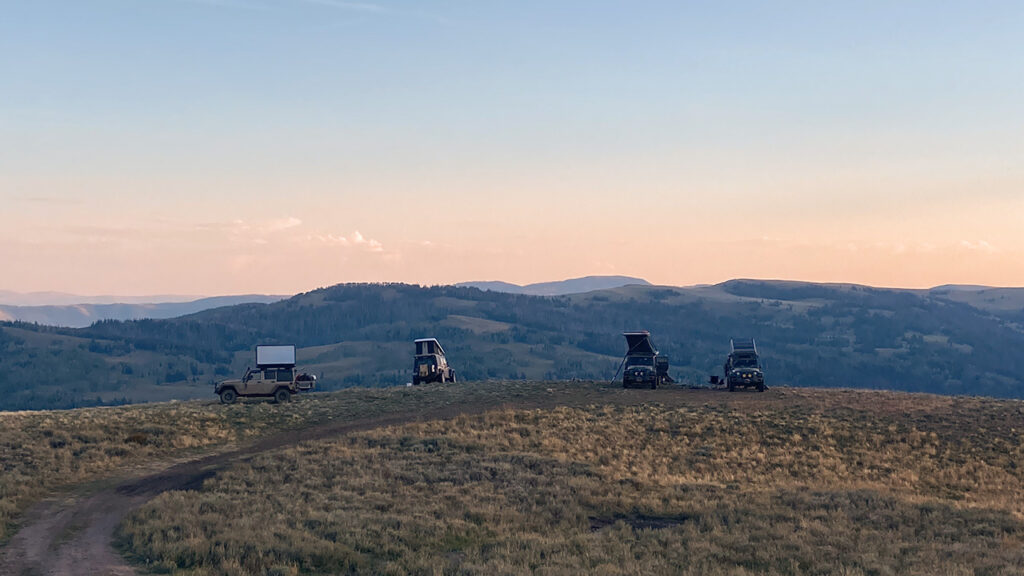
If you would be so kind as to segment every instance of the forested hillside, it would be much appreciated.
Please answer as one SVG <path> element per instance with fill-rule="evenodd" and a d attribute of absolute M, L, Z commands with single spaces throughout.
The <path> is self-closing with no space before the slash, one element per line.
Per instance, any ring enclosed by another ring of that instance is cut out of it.
<path fill-rule="evenodd" d="M 256 344 L 296 344 L 301 364 L 321 376 L 323 387 L 403 384 L 409 380 L 413 339 L 433 335 L 441 340 L 461 379 L 610 379 L 624 351 L 623 330 L 649 329 L 660 349 L 672 358 L 672 375 L 685 383 L 700 383 L 721 369 L 731 335 L 756 337 L 766 362 L 768 382 L 800 386 L 888 388 L 942 393 L 1024 397 L 1024 331 L 1019 324 L 1024 312 L 1012 306 L 983 308 L 941 292 L 876 289 L 858 286 L 732 280 L 718 286 L 691 288 L 633 286 L 569 296 L 541 297 L 482 291 L 474 288 L 355 284 L 329 287 L 272 304 L 248 304 L 215 309 L 171 320 L 105 321 L 83 329 L 60 329 L 21 324 L 3 324 L 0 333 L 0 409 L 61 407 L 212 395 L 211 382 L 243 371 Z"/>

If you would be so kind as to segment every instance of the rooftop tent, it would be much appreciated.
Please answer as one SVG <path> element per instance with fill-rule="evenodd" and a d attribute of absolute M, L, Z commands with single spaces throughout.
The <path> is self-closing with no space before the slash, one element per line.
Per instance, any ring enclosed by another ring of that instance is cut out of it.
<path fill-rule="evenodd" d="M 445 355 L 445 353 L 438 341 L 434 338 L 426 338 L 424 339 L 418 339 L 414 341 L 416 348 L 415 355 L 437 354 Z"/>
<path fill-rule="evenodd" d="M 256 348 L 256 363 L 258 368 L 267 367 L 287 367 L 296 365 L 295 356 L 295 346 L 291 345 L 285 346 L 280 346 L 258 345 Z"/>
<path fill-rule="evenodd" d="M 732 352 L 747 352 L 756 353 L 756 347 L 754 339 L 750 338 L 733 338 L 731 341 Z"/>
<path fill-rule="evenodd" d="M 640 331 L 636 332 L 625 332 L 623 334 L 627 341 L 628 349 L 626 355 L 640 355 L 653 356 L 657 354 L 657 350 L 654 347 L 648 331 Z"/>

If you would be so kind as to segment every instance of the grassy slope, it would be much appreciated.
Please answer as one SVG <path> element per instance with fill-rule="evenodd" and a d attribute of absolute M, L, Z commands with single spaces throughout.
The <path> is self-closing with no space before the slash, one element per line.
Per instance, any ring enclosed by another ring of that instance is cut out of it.
<path fill-rule="evenodd" d="M 1011 313 L 1016 314 L 1017 318 L 1024 318 L 1024 288 L 986 288 L 975 290 L 939 290 L 933 291 L 945 299 L 968 304 L 976 308 L 996 313 Z"/>
<path fill-rule="evenodd" d="M 285 430 L 304 429 L 330 421 L 340 421 L 468 403 L 494 406 L 506 401 L 533 401 L 551 396 L 547 389 L 567 389 L 569 384 L 550 384 L 547 388 L 524 382 L 508 383 L 495 382 L 457 387 L 430 387 L 375 389 L 351 389 L 341 392 L 306 394 L 295 397 L 290 404 L 279 405 L 261 401 L 244 401 L 228 407 L 210 400 L 93 408 L 59 411 L 0 412 L 0 531 L 0 542 L 9 538 L 16 517 L 34 502 L 52 492 L 124 472 L 128 469 L 226 447 Z"/>
<path fill-rule="evenodd" d="M 541 410 L 502 410 L 450 420 L 396 426 L 272 452 L 238 464 L 206 482 L 201 491 L 166 493 L 130 517 L 121 528 L 121 541 L 137 558 L 148 558 L 154 570 L 188 574 L 325 573 L 768 574 L 1020 574 L 1024 567 L 1024 402 L 881 392 L 778 389 L 763 395 L 678 391 L 627 393 L 596 384 L 577 385 L 581 403 Z M 443 390 L 455 402 L 467 391 L 499 395 L 507 391 L 458 386 Z M 516 386 L 520 396 L 546 392 L 546 384 Z"/>

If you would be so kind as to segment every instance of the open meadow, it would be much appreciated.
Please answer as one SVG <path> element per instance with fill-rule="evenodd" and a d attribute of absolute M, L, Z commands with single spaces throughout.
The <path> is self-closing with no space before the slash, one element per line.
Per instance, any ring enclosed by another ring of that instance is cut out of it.
<path fill-rule="evenodd" d="M 335 424 L 399 413 L 404 421 L 414 419 L 427 410 L 459 410 L 471 406 L 498 406 L 506 402 L 542 402 L 558 391 L 576 398 L 577 389 L 566 384 L 496 383 L 444 388 L 353 389 L 340 392 L 297 396 L 288 404 L 280 405 L 262 401 L 248 401 L 225 407 L 214 400 L 164 403 L 51 411 L 0 412 L 0 535 L 0 543 L 11 537 L 17 518 L 27 507 L 55 491 L 63 492 L 91 482 L 111 481 L 167 466 L 171 463 L 237 447 L 260 438 L 287 433 L 279 443 L 294 443 L 309 434 L 321 434 Z"/>
<path fill-rule="evenodd" d="M 764 394 L 685 390 L 621 391 L 599 384 L 534 384 L 535 392 L 568 391 L 547 407 L 514 406 L 438 420 L 399 424 L 265 452 L 225 467 L 195 490 L 165 492 L 127 517 L 118 529 L 118 544 L 135 564 L 160 574 L 523 574 L 923 574 L 1006 575 L 1024 573 L 1024 402 L 866 391 L 775 389 Z M 424 389 L 441 394 L 473 390 L 473 385 Z"/>

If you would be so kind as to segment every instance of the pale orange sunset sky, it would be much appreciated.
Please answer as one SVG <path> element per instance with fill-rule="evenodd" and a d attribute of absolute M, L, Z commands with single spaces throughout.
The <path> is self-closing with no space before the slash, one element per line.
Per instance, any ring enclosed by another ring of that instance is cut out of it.
<path fill-rule="evenodd" d="M 348 281 L 396 281 L 431 284 L 498 279 L 522 284 L 593 274 L 631 274 L 659 284 L 685 285 L 751 277 L 922 287 L 954 283 L 1024 286 L 1024 39 L 1024 10 L 1018 3 L 820 2 L 741 3 L 615 2 L 346 2 L 330 0 L 196 0 L 55 2 L 44 0 L 11 7 L 0 25 L 0 210 L 0 290 L 126 294 L 292 293 Z"/>

